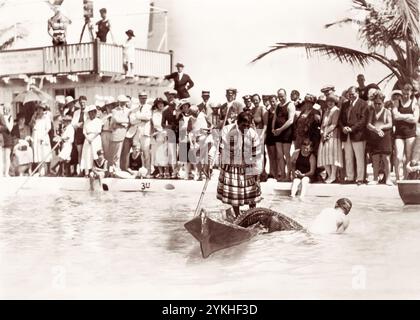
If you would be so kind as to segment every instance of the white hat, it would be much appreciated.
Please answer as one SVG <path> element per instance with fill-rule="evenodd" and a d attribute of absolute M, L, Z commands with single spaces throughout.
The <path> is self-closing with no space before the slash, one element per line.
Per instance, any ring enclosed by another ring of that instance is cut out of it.
<path fill-rule="evenodd" d="M 64 96 L 63 95 L 60 95 L 56 96 L 56 102 L 63 105 L 66 104 L 66 101 Z"/>
<path fill-rule="evenodd" d="M 91 111 L 97 111 L 96 105 L 90 105 L 86 107 L 85 112 L 87 113 Z"/>
<path fill-rule="evenodd" d="M 65 99 L 65 104 L 68 105 L 70 103 L 75 101 L 75 99 L 71 96 L 66 96 Z"/>
<path fill-rule="evenodd" d="M 106 106 L 107 105 L 108 105 L 115 102 L 115 101 L 114 97 L 110 96 L 106 97 L 105 97 L 104 101 Z"/>
<path fill-rule="evenodd" d="M 103 107 L 105 104 L 104 100 L 100 99 L 98 99 L 95 101 L 95 105 L 99 107 Z"/>
<path fill-rule="evenodd" d="M 130 101 L 128 97 L 127 96 L 122 94 L 123 95 L 119 95 L 117 99 L 118 102 L 127 103 Z"/>

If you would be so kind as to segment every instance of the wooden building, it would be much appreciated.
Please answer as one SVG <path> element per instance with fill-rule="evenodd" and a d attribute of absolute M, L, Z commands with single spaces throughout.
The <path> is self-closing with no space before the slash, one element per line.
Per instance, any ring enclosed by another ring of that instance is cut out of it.
<path fill-rule="evenodd" d="M 12 103 L 15 96 L 33 84 L 52 96 L 72 96 L 76 98 L 81 95 L 87 96 L 89 104 L 93 104 L 100 97 L 118 96 L 120 93 L 135 97 L 142 91 L 148 92 L 150 97 L 163 96 L 163 91 L 167 90 L 170 83 L 162 78 L 172 72 L 172 52 L 162 52 L 136 48 L 135 56 L 134 73 L 133 77 L 125 77 L 123 63 L 123 46 L 97 42 L 74 44 L 58 47 L 49 46 L 45 47 L 0 51 L 0 103 Z M 15 115 L 20 107 L 19 103 L 13 103 Z"/>

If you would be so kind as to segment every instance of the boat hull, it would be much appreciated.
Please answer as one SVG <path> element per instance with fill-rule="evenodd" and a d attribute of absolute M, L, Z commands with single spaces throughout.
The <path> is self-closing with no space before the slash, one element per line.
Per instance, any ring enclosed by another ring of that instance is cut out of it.
<path fill-rule="evenodd" d="M 244 228 L 234 224 L 225 221 L 221 221 L 208 217 L 202 210 L 201 214 L 191 220 L 184 225 L 188 232 L 194 236 L 199 241 L 203 258 L 207 258 L 214 252 L 240 244 L 251 239 L 257 234 L 257 230 L 250 228 Z"/>
<path fill-rule="evenodd" d="M 420 204 L 420 180 L 406 180 L 402 181 L 397 181 L 398 189 L 399 193 L 402 200 L 406 205 L 416 205 Z"/>

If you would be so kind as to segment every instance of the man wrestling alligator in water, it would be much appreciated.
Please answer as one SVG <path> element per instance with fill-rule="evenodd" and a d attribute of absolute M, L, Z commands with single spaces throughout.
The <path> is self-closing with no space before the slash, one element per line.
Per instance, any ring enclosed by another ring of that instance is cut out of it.
<path fill-rule="evenodd" d="M 299 230 L 303 230 L 304 227 L 292 219 L 280 213 L 264 208 L 254 208 L 242 213 L 233 223 L 245 228 L 252 227 L 260 227 L 267 233 L 278 231 Z M 348 228 L 349 224 L 348 215 L 352 207 L 352 204 L 350 200 L 346 198 L 340 198 L 335 204 L 335 208 L 326 208 L 317 216 L 307 229 L 311 233 L 319 234 L 338 233 L 343 233 Z"/>

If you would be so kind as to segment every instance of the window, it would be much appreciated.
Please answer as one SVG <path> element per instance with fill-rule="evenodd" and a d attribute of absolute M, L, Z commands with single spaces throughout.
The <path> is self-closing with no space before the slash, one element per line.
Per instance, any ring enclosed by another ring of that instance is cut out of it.
<path fill-rule="evenodd" d="M 53 92 L 55 92 L 55 97 L 60 95 L 65 97 L 68 96 L 73 96 L 71 97 L 75 98 L 75 88 L 67 88 L 63 89 L 57 89 Z"/>

